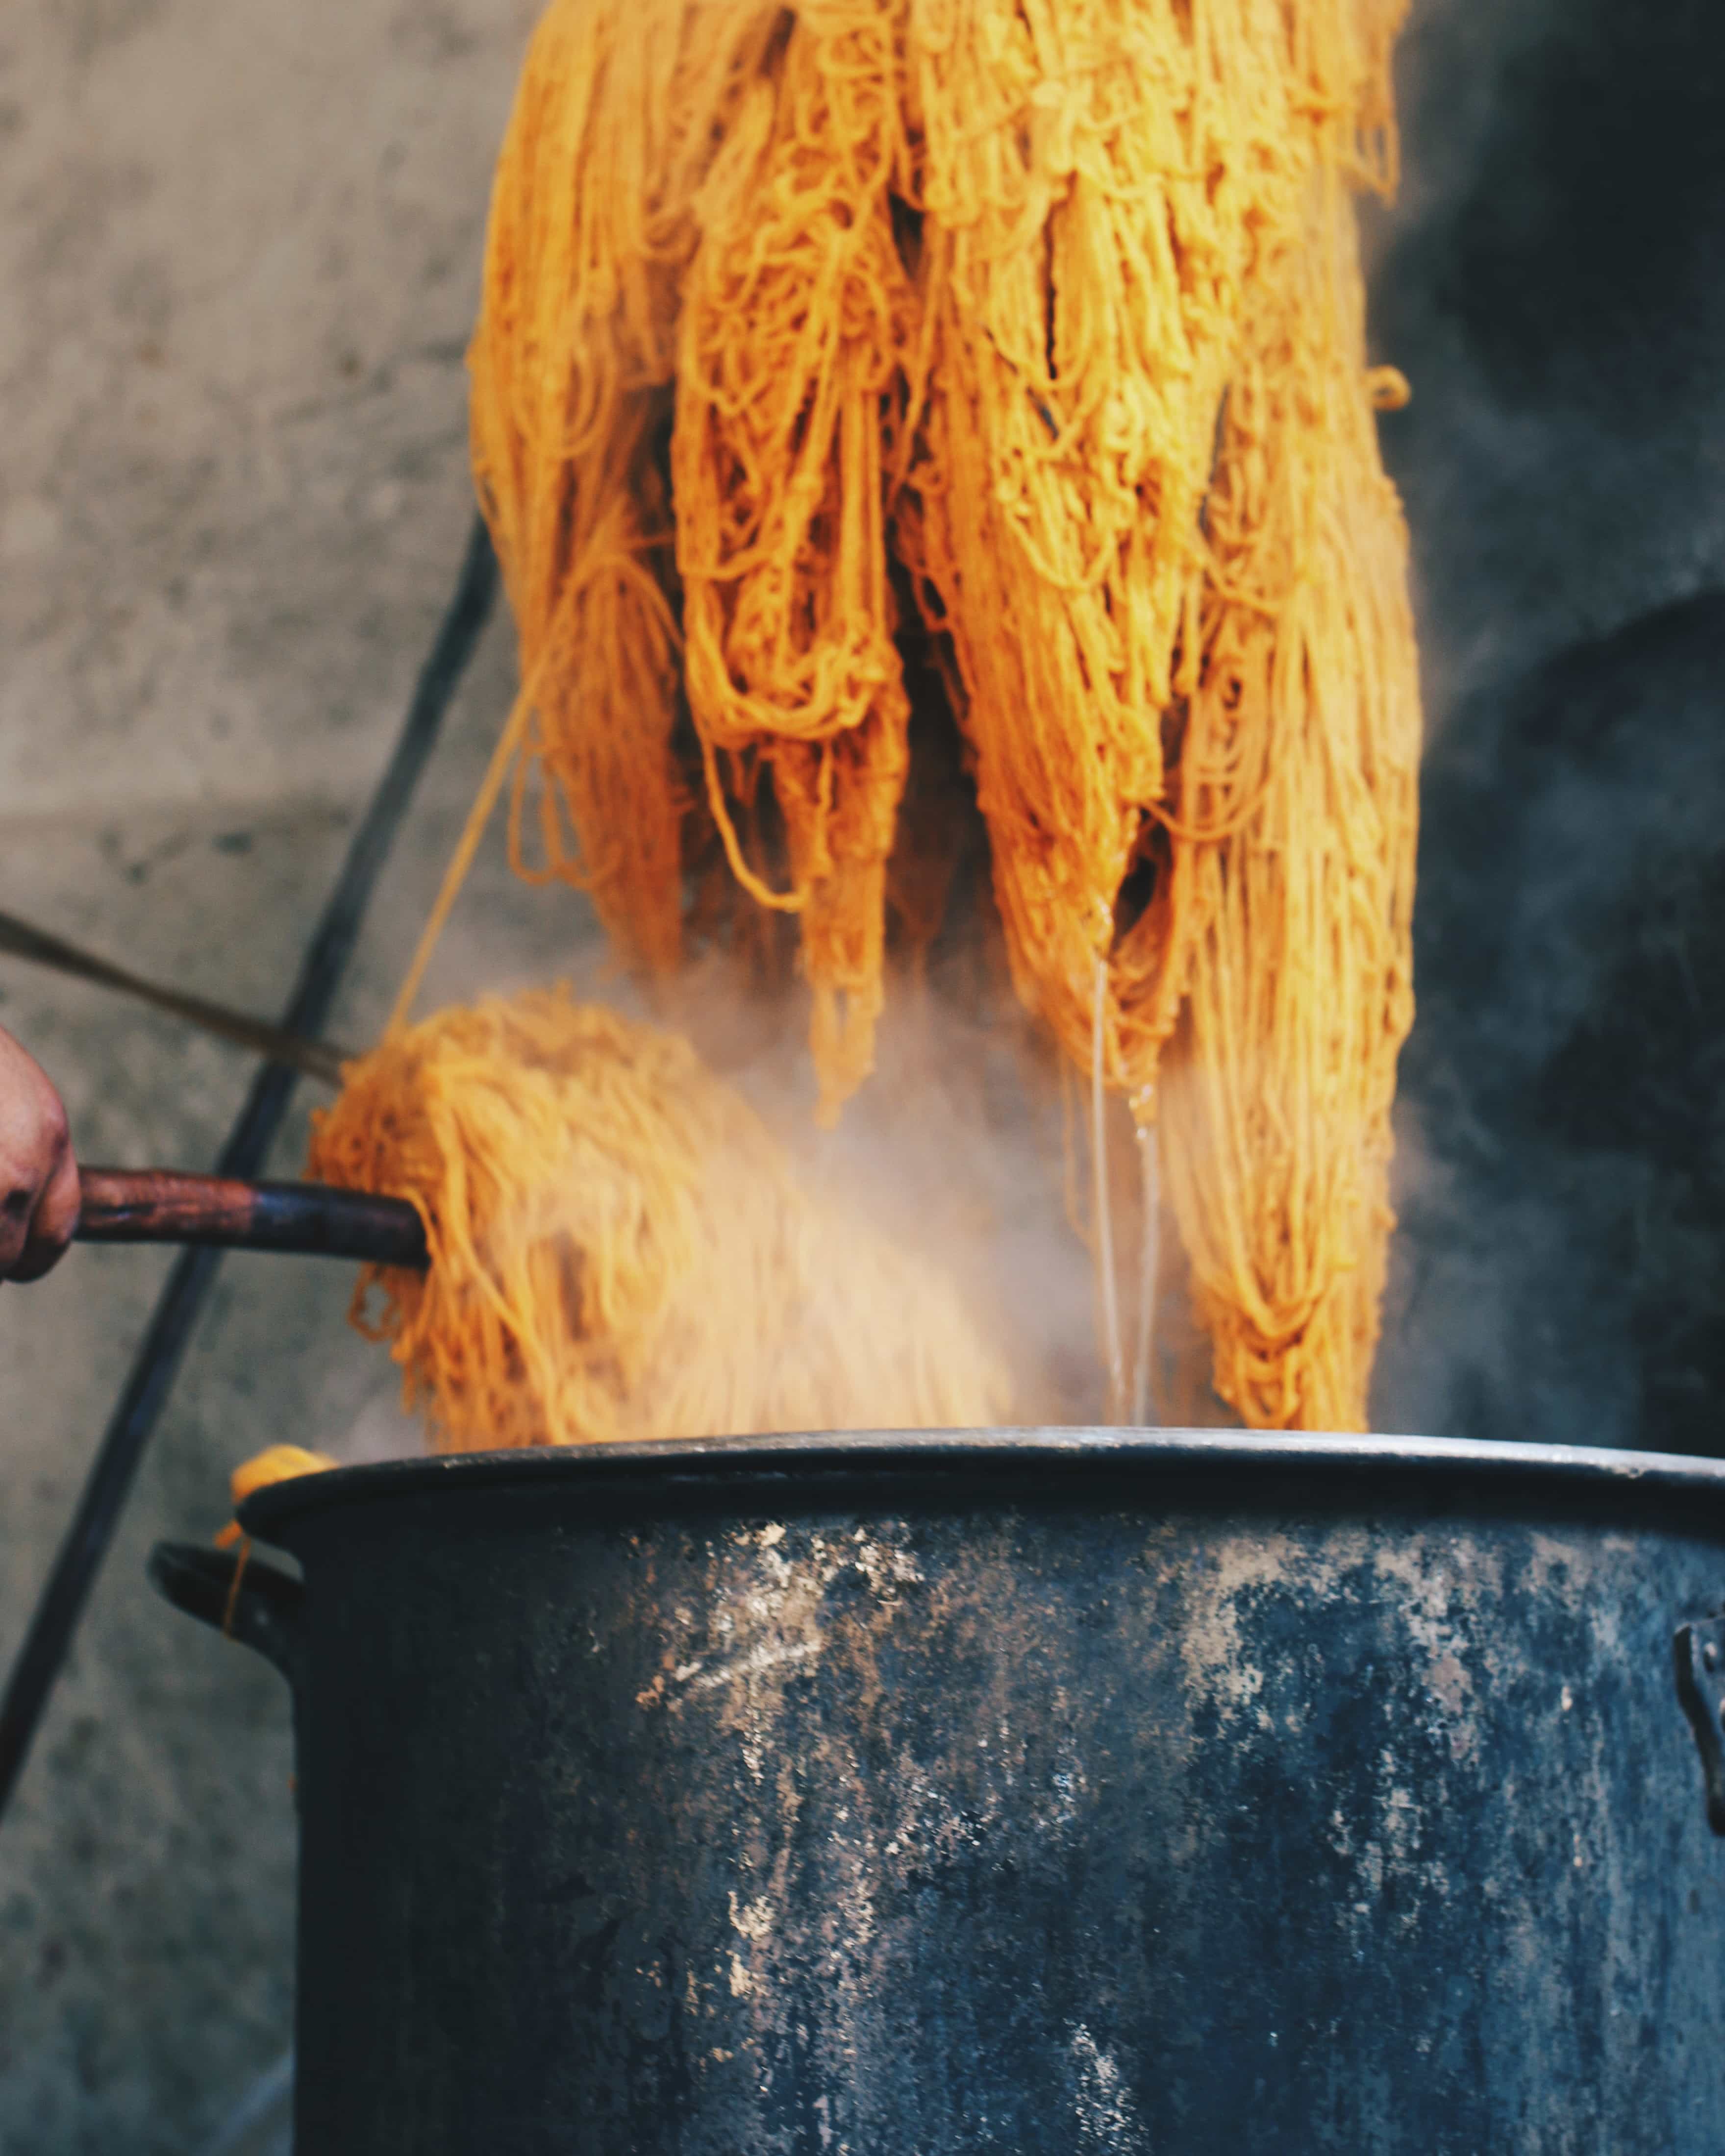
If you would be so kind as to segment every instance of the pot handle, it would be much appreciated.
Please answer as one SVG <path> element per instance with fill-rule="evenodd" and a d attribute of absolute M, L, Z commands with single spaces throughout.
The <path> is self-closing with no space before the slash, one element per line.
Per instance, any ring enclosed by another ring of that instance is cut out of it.
<path fill-rule="evenodd" d="M 247 1544 L 233 1552 L 165 1542 L 156 1544 L 148 1558 L 148 1575 L 159 1593 L 176 1607 L 256 1650 L 275 1665 L 298 1691 L 304 1650 L 300 1632 L 304 1589 L 300 1582 L 277 1568 L 252 1558 Z"/>
<path fill-rule="evenodd" d="M 1725 1836 L 1725 1611 L 1712 1617 L 1679 1627 L 1672 1641 L 1677 1697 L 1694 1734 L 1702 1764 L 1707 1818 L 1714 1835 Z"/>

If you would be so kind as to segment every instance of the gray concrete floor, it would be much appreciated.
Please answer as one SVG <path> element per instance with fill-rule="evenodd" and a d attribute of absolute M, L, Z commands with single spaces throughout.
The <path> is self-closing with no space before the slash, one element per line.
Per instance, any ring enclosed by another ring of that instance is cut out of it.
<path fill-rule="evenodd" d="M 173 982 L 273 1014 L 399 717 L 458 563 L 470 515 L 461 358 L 474 306 L 489 171 L 532 9 L 526 1 L 19 0 L 0 13 L 0 904 Z M 274 1436 L 347 1438 L 367 1410 L 389 1422 L 391 1377 L 341 1323 L 347 1280 L 314 1264 L 228 1261 L 0 1840 L 0 2148 L 8 2153 L 193 2150 L 290 2040 L 293 1851 L 285 1700 L 275 1676 L 157 1602 L 141 1571 L 152 1538 L 211 1532 L 230 1466 Z M 167 1260 L 143 1250 L 80 1250 L 40 1289 L 0 1293 L 0 1655 L 11 1657 Z M 248 1059 L 97 993 L 0 961 L 0 1013 L 61 1084 L 85 1158 L 208 1166 L 250 1078 Z M 331 1030 L 357 1040 L 377 1025 L 513 678 L 509 634 L 495 626 L 480 654 Z M 526 969 L 581 937 L 578 910 L 516 891 L 494 864 L 483 874 L 463 935 L 497 916 Z M 292 1173 L 304 1138 L 296 1122 L 275 1163 Z"/>

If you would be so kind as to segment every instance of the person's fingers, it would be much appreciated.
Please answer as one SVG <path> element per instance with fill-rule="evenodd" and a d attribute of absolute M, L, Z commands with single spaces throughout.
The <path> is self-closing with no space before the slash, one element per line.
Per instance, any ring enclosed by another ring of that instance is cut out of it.
<path fill-rule="evenodd" d="M 0 1030 L 0 1278 L 35 1276 L 52 1265 L 76 1219 L 76 1172 L 64 1109 L 55 1089 L 33 1060 L 8 1034 Z"/>
<path fill-rule="evenodd" d="M 68 1138 L 36 1208 L 23 1250 L 12 1273 L 17 1281 L 28 1281 L 40 1278 L 58 1261 L 69 1244 L 78 1223 L 81 1194 L 76 1161 Z"/>

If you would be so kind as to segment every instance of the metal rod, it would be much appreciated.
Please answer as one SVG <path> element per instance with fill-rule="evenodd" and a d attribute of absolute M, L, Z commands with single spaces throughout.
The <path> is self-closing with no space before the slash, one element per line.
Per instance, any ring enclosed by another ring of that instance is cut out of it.
<path fill-rule="evenodd" d="M 325 1043 L 310 1040 L 215 1003 L 151 982 L 12 915 L 0 911 L 0 952 L 116 990 L 172 1014 L 216 1037 L 250 1050 L 269 1060 L 331 1086 L 339 1086 L 341 1063 L 351 1059 L 351 1052 Z"/>
<path fill-rule="evenodd" d="M 75 1237 L 81 1241 L 169 1243 L 334 1256 L 422 1270 L 429 1263 L 423 1224 L 413 1204 L 401 1199 L 305 1182 L 256 1182 L 161 1170 L 126 1171 L 84 1167 L 80 1172 L 81 1207 Z"/>
<path fill-rule="evenodd" d="M 132 1364 L 0 1702 L 0 1813 L 3 1813 L 216 1269 L 220 1252 L 208 1246 L 186 1250 L 174 1264 Z M 281 1021 L 284 1030 L 307 1037 L 321 1032 L 394 836 L 492 605 L 497 581 L 495 560 L 483 521 L 475 519 L 457 583 L 421 674 L 404 725 L 312 939 Z M 249 1178 L 257 1173 L 290 1100 L 296 1074 L 273 1064 L 258 1072 L 217 1165 L 218 1174 Z"/>

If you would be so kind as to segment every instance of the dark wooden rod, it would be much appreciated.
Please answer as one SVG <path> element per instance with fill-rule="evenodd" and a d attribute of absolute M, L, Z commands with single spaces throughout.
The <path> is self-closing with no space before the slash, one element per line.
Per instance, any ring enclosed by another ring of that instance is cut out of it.
<path fill-rule="evenodd" d="M 310 1183 L 258 1183 L 228 1178 L 159 1170 L 127 1171 L 85 1167 L 80 1172 L 82 1200 L 76 1237 L 79 1240 L 198 1245 L 335 1256 L 424 1270 L 429 1262 L 422 1221 L 407 1201 Z"/>

